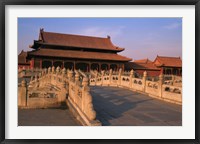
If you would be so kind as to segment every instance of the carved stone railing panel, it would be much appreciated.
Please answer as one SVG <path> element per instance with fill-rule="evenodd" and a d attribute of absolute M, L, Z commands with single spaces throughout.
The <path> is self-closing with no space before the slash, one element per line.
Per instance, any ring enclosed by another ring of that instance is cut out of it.
<path fill-rule="evenodd" d="M 115 73 L 111 70 L 108 75 L 108 71 L 106 72 L 102 71 L 100 76 L 96 76 L 95 78 L 91 78 L 90 81 L 90 85 L 97 85 L 116 86 L 120 86 L 135 90 L 149 94 L 151 96 L 157 97 L 158 98 L 163 99 L 166 97 L 166 93 L 163 97 L 163 92 L 162 85 L 170 82 L 171 84 L 171 80 L 167 81 L 164 81 L 164 77 L 163 75 L 159 75 L 161 76 L 153 78 L 152 76 L 149 81 L 148 79 L 147 72 L 144 72 L 143 77 L 139 78 L 137 78 L 135 77 L 135 73 L 133 70 L 129 72 L 124 72 L 123 75 L 121 70 L 120 72 L 119 70 L 118 75 L 112 73 Z M 181 89 L 174 89 L 174 93 L 178 94 L 179 95 L 177 99 L 179 98 L 180 99 L 175 101 L 177 102 L 178 100 L 178 104 L 181 104 L 182 100 L 182 93 L 176 93 Z M 173 86 L 175 86 L 181 88 L 182 82 L 182 80 L 174 80 L 173 82 Z M 169 78 L 170 80 L 171 76 L 165 76 Z M 171 99 L 172 103 L 174 100 L 172 97 Z"/>
<path fill-rule="evenodd" d="M 145 92 L 152 95 L 160 97 L 159 96 L 159 83 L 158 82 L 146 81 L 146 83 Z"/>
<path fill-rule="evenodd" d="M 133 78 L 132 81 L 132 88 L 136 90 L 143 91 L 143 84 L 142 79 L 137 78 Z"/>
<path fill-rule="evenodd" d="M 129 87 L 130 80 L 129 76 L 121 76 L 121 86 L 128 87 Z"/>
<path fill-rule="evenodd" d="M 19 107 L 27 107 L 31 108 L 36 107 L 34 108 L 53 106 L 67 100 L 68 102 L 78 114 L 85 121 L 86 125 L 100 125 L 99 121 L 96 121 L 96 113 L 93 108 L 92 99 L 89 88 L 87 88 L 87 86 L 90 82 L 86 75 L 81 71 L 76 71 L 76 74 L 72 71 L 63 69 L 61 70 L 58 66 L 57 68 L 51 67 L 53 68 L 44 69 L 34 76 L 32 76 L 29 84 L 24 84 L 24 80 L 23 83 L 19 84 L 19 98 L 20 102 L 18 103 Z M 102 80 L 102 78 L 98 78 L 98 82 Z M 96 79 L 95 82 L 97 81 Z M 67 99 L 66 98 L 67 95 Z"/>
<path fill-rule="evenodd" d="M 162 85 L 162 97 L 166 99 L 173 100 L 178 102 L 182 102 L 182 87 L 173 86 L 167 85 Z"/>

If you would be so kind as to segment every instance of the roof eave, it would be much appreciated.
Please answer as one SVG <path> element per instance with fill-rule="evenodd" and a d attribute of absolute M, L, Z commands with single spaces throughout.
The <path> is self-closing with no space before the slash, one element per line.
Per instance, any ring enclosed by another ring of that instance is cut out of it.
<path fill-rule="evenodd" d="M 104 60 L 113 61 L 117 61 L 128 62 L 132 60 L 132 59 L 125 58 L 124 60 L 114 59 L 103 59 L 89 58 L 80 58 L 74 57 L 70 57 L 68 58 L 75 59 L 87 59 L 100 60 Z M 28 52 L 28 56 L 33 56 L 46 57 L 53 57 L 55 56 L 41 55 L 35 54 L 31 52 Z M 57 57 L 66 58 L 63 56 L 59 56 Z"/>
<path fill-rule="evenodd" d="M 42 41 L 35 40 L 34 41 L 33 45 L 29 45 L 29 49 L 30 48 L 36 49 L 40 47 L 42 43 L 40 42 Z"/>
<path fill-rule="evenodd" d="M 55 46 L 68 47 L 80 48 L 91 49 L 96 49 L 110 51 L 120 52 L 124 50 L 124 48 L 113 49 L 99 48 L 93 48 L 79 47 L 72 46 L 60 45 L 56 44 L 48 43 L 37 41 L 36 40 L 36 44 L 50 46 Z M 33 46 L 33 48 L 34 48 L 34 47 Z M 38 47 L 37 46 L 37 48 L 38 48 Z"/>

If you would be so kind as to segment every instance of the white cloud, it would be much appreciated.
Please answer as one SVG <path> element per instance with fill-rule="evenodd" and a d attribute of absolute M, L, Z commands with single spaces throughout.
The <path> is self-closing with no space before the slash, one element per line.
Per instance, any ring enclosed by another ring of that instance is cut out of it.
<path fill-rule="evenodd" d="M 78 33 L 80 33 L 84 35 L 91 36 L 103 37 L 107 37 L 107 35 L 111 36 L 112 40 L 113 39 L 121 35 L 122 35 L 123 31 L 123 29 L 126 27 L 121 26 L 119 27 L 112 28 L 100 27 L 90 27 L 83 30 Z"/>
<path fill-rule="evenodd" d="M 170 30 L 172 29 L 175 29 L 181 26 L 181 23 L 174 23 L 170 24 L 163 27 Z"/>

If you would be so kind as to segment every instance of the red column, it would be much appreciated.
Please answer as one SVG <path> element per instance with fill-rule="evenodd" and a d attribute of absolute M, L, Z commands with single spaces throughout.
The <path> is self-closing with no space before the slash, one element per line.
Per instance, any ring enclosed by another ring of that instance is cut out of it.
<path fill-rule="evenodd" d="M 74 60 L 74 70 L 76 70 L 76 64 Z M 73 68 L 72 67 L 72 69 L 73 69 Z"/>
<path fill-rule="evenodd" d="M 161 68 L 160 74 L 163 74 L 163 68 Z"/>
<path fill-rule="evenodd" d="M 101 72 L 101 63 L 99 63 L 99 72 Z"/>
<path fill-rule="evenodd" d="M 40 60 L 40 68 L 42 68 L 42 60 Z"/>
<path fill-rule="evenodd" d="M 63 60 L 62 70 L 64 67 L 64 62 Z"/>
<path fill-rule="evenodd" d="M 122 71 L 124 71 L 125 70 L 124 65 L 123 63 L 122 65 Z"/>
<path fill-rule="evenodd" d="M 89 70 L 88 73 L 91 69 L 91 63 L 89 63 Z"/>
<path fill-rule="evenodd" d="M 34 68 L 34 59 L 32 58 L 30 62 L 30 67 L 31 69 Z"/>
<path fill-rule="evenodd" d="M 52 68 L 53 66 L 53 59 L 52 61 Z"/>

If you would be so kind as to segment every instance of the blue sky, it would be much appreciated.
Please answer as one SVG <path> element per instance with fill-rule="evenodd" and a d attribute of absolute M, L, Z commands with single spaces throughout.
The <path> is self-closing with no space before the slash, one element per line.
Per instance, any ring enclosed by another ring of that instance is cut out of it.
<path fill-rule="evenodd" d="M 171 56 L 182 57 L 182 18 L 18 18 L 18 53 L 20 53 L 22 49 L 26 51 L 30 51 L 29 45 L 33 45 L 33 40 L 37 40 L 39 35 L 39 29 L 44 27 L 44 31 L 60 33 L 75 34 L 93 36 L 102 37 L 106 37 L 109 35 L 114 45 L 125 48 L 125 50 L 119 54 L 129 57 L 135 60 L 147 58 L 154 60 L 157 55 L 166 56 Z"/>

